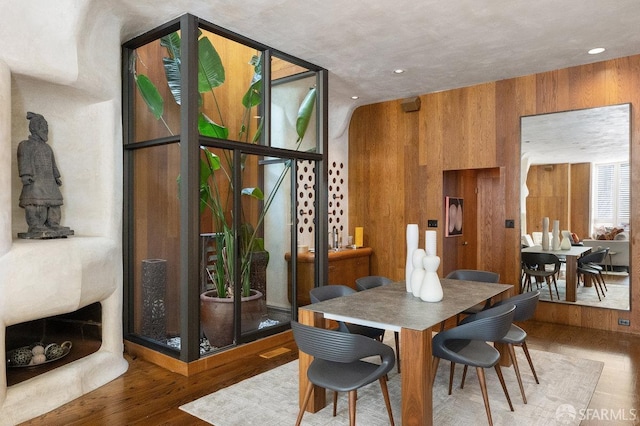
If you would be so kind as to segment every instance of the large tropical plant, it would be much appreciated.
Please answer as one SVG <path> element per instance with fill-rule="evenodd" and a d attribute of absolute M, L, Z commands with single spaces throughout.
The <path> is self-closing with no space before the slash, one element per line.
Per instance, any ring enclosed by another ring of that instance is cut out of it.
<path fill-rule="evenodd" d="M 218 237 L 216 243 L 218 254 L 214 270 L 206 269 L 217 290 L 218 297 L 229 297 L 233 295 L 235 268 L 239 264 L 243 298 L 250 295 L 250 276 L 253 252 L 264 251 L 264 242 L 258 233 L 275 198 L 290 169 L 290 161 L 285 161 L 281 172 L 274 184 L 273 189 L 266 198 L 262 190 L 257 187 L 241 188 L 241 194 L 264 203 L 253 223 L 247 220 L 241 211 L 241 227 L 237 231 L 232 228 L 234 211 L 230 205 L 234 187 L 233 159 L 229 151 L 224 150 L 223 159 L 205 146 L 201 146 L 200 185 L 200 211 L 211 210 Z M 200 108 L 198 115 L 198 127 L 201 135 L 219 139 L 229 139 L 229 130 L 224 121 L 224 111 L 220 111 L 215 89 L 225 83 L 225 70 L 219 55 L 209 38 L 200 34 L 198 41 L 198 90 L 201 96 L 206 93 L 212 93 L 217 113 L 215 121 Z M 262 102 L 262 55 L 253 55 L 249 64 L 253 69 L 253 76 L 245 93 L 240 101 L 244 110 L 239 127 L 237 140 L 254 143 L 260 140 L 263 120 L 262 118 L 251 136 L 250 127 L 251 110 Z M 160 44 L 166 49 L 167 55 L 163 60 L 166 82 L 177 104 L 181 104 L 181 78 L 180 35 L 176 32 L 161 38 Z M 138 73 L 132 66 L 133 75 L 138 89 L 150 112 L 173 134 L 164 117 L 164 100 L 157 87 L 145 74 Z M 300 105 L 296 122 L 297 141 L 294 148 L 298 150 L 306 132 L 316 100 L 316 89 L 311 87 Z M 247 156 L 243 153 L 240 164 L 243 171 Z M 239 253 L 239 263 L 235 260 L 235 253 Z M 227 188 L 220 188 L 223 183 Z"/>

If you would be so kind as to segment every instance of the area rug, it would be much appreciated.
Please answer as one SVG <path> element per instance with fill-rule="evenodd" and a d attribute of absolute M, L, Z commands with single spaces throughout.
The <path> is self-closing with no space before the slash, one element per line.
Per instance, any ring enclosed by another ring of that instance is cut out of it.
<path fill-rule="evenodd" d="M 515 412 L 510 411 L 494 370 L 487 371 L 487 384 L 494 425 L 579 425 L 581 411 L 587 408 L 603 368 L 603 362 L 569 357 L 549 352 L 529 350 L 541 384 L 536 384 L 521 349 L 516 348 L 528 403 L 523 404 L 513 368 L 502 368 Z M 216 426 L 258 425 L 263 426 L 294 425 L 298 411 L 298 361 L 294 361 L 243 381 L 179 407 L 188 413 Z M 474 369 L 469 370 L 464 388 L 460 389 L 462 367 L 458 365 L 452 395 L 447 394 L 449 362 L 441 361 L 433 391 L 434 425 L 463 425 L 488 424 L 478 381 Z M 356 423 L 360 425 L 388 425 L 389 422 L 378 381 L 358 391 Z M 348 425 L 348 405 L 346 395 L 339 395 L 337 417 L 332 417 L 331 394 L 327 393 L 329 405 L 315 414 L 305 413 L 302 424 L 314 426 L 327 425 Z M 401 425 L 401 376 L 394 369 L 389 376 L 389 390 L 395 424 Z"/>
<path fill-rule="evenodd" d="M 628 284 L 619 284 L 608 281 L 605 274 L 605 280 L 607 287 L 604 298 L 599 299 L 597 295 L 594 287 L 586 287 L 582 285 L 578 286 L 576 290 L 576 302 L 566 302 L 566 283 L 562 279 L 557 281 L 558 290 L 560 297 L 559 302 L 568 304 L 592 306 L 602 308 L 622 310 L 629 310 L 630 306 L 629 302 L 630 297 Z M 546 282 L 540 289 L 540 300 L 549 301 L 550 297 L 548 288 Z M 558 299 L 552 283 L 553 299 L 554 302 L 558 302 Z"/>

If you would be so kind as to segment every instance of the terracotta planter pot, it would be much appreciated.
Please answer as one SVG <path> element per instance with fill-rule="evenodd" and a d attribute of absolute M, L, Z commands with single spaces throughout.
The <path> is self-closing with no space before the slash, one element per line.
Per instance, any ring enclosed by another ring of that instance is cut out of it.
<path fill-rule="evenodd" d="M 201 328 L 205 336 L 213 347 L 223 347 L 233 343 L 233 320 L 234 316 L 233 312 L 234 306 L 232 298 L 218 298 L 216 289 L 202 293 L 200 296 L 200 308 Z M 242 297 L 241 302 L 241 313 L 242 333 L 252 331 L 258 329 L 261 321 L 266 318 L 266 305 L 261 292 L 252 289 L 250 297 Z"/>

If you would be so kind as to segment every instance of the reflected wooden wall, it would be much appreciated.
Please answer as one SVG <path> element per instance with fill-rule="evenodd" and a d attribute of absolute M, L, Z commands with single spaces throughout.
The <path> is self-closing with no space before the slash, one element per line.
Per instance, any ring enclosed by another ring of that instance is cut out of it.
<path fill-rule="evenodd" d="M 502 194 L 487 192 L 484 196 L 477 251 L 491 269 L 499 272 L 504 282 L 517 284 L 520 271 L 520 116 L 625 103 L 632 103 L 631 161 L 633 170 L 640 168 L 640 150 L 634 148 L 640 140 L 640 55 L 613 60 L 420 96 L 422 106 L 420 111 L 404 113 L 398 100 L 363 106 L 353 113 L 349 133 L 349 224 L 365 227 L 365 244 L 373 248 L 372 273 L 403 280 L 405 259 L 405 227 L 407 223 L 419 223 L 421 234 L 420 244 L 424 247 L 424 232 L 429 219 L 438 219 L 438 252 L 443 254 L 444 220 L 443 200 L 444 171 L 453 170 L 495 168 L 500 169 L 499 184 L 504 189 Z M 612 311 L 586 307 L 541 303 L 537 313 L 538 319 L 580 326 L 640 333 L 639 287 L 632 290 L 632 312 Z M 639 277 L 640 252 L 636 243 L 640 230 L 640 214 L 632 216 L 631 267 L 633 276 Z M 634 196 L 640 180 L 640 173 L 631 173 L 632 212 L 640 211 L 640 196 Z M 631 327 L 617 326 L 618 318 L 631 319 Z M 504 219 L 514 219 L 515 228 L 505 228 Z"/>
<path fill-rule="evenodd" d="M 550 228 L 555 220 L 560 220 L 560 230 L 569 230 L 575 233 L 581 238 L 589 238 L 590 232 L 590 220 L 589 216 L 590 204 L 590 164 L 586 163 L 574 164 L 564 164 L 531 165 L 527 177 L 527 186 L 529 193 L 526 202 L 526 209 L 527 233 L 542 232 L 542 217 L 550 217 Z"/>

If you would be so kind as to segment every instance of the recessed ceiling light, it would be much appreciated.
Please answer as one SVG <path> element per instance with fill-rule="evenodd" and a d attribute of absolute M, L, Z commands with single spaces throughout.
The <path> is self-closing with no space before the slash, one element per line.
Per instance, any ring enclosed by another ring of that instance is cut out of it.
<path fill-rule="evenodd" d="M 392 72 L 394 72 L 394 74 L 401 74 L 405 72 L 405 70 L 403 69 L 396 69 Z"/>
<path fill-rule="evenodd" d="M 598 48 L 594 48 L 588 51 L 588 53 L 593 55 L 601 53 L 605 51 L 605 48 L 600 47 Z"/>
<path fill-rule="evenodd" d="M 352 101 L 353 100 L 355 100 L 359 99 L 359 96 L 355 95 L 353 96 L 351 96 Z"/>

